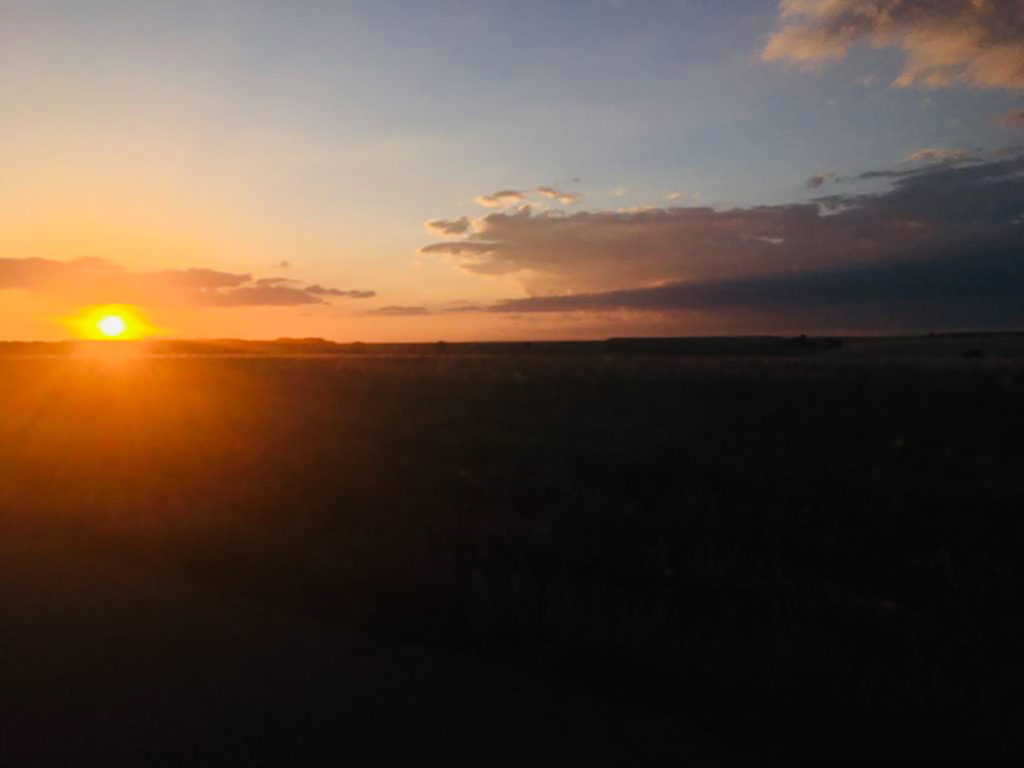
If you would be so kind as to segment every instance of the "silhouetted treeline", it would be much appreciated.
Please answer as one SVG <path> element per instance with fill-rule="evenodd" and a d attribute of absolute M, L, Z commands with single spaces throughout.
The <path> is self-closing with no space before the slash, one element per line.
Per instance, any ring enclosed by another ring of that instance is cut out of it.
<path fill-rule="evenodd" d="M 853 350 L 898 358 L 924 356 L 951 357 L 1024 357 L 1024 333 L 933 334 L 925 336 L 820 337 L 803 335 L 795 337 L 758 336 L 710 337 L 618 338 L 599 341 L 448 342 L 443 340 L 431 343 L 394 343 L 334 342 L 321 338 L 283 338 L 265 341 L 229 339 L 191 340 L 152 339 L 143 341 L 95 342 L 0 342 L 0 355 L 64 355 L 108 350 L 112 344 L 150 355 L 288 356 L 347 355 L 421 355 L 441 354 L 462 355 L 538 355 L 542 356 L 661 355 L 693 357 L 796 357 Z M 965 349 L 958 341 L 969 339 L 990 345 L 980 354 L 964 355 Z"/>

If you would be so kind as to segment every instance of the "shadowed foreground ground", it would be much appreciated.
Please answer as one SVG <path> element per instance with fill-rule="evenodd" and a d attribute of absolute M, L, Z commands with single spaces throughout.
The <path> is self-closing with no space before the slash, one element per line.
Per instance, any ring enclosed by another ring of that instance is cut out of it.
<path fill-rule="evenodd" d="M 0 691 L 0 766 L 114 765 L 330 765 L 444 761 L 471 765 L 616 764 L 719 766 L 738 765 L 703 745 L 703 739 L 668 719 L 603 702 L 536 681 L 508 669 L 376 641 L 179 581 L 169 575 L 56 548 L 51 540 L 8 532 L 0 549 Z"/>
<path fill-rule="evenodd" d="M 316 749 L 336 737 L 351 751 L 400 750 L 403 758 L 443 750 L 478 764 L 598 760 L 655 763 L 692 743 L 690 729 L 713 734 L 709 740 L 787 766 L 1021 764 L 1024 742 L 1020 649 L 1024 646 L 1024 366 L 1012 360 L 964 358 L 912 360 L 848 356 L 844 349 L 798 350 L 791 359 L 536 354 L 286 357 L 1 358 L 0 363 L 0 538 L 6 551 L 0 631 L 5 750 L 51 750 L 58 765 L 85 743 L 188 752 L 196 740 L 251 757 Z M 578 692 L 556 693 L 494 670 L 502 664 Z M 357 628 L 389 646 L 349 640 Z M 438 656 L 401 653 L 399 647 L 431 648 Z M 584 690 L 621 710 L 586 702 Z"/>

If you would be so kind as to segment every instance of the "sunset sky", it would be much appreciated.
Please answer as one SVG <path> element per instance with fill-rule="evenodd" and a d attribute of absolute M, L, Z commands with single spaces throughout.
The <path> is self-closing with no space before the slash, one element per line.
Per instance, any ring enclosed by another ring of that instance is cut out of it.
<path fill-rule="evenodd" d="M 185 337 L 319 336 L 344 341 L 583 338 L 631 335 L 920 331 L 1024 327 L 1024 2 L 1020 0 L 499 0 L 289 0 L 133 0 L 0 0 L 0 339 L 61 339 L 73 334 L 68 320 L 106 303 L 134 306 L 158 332 Z"/>

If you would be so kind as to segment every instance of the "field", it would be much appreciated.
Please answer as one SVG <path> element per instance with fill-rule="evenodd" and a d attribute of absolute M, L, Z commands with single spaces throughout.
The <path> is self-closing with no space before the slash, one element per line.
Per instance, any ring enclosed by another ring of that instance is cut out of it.
<path fill-rule="evenodd" d="M 0 525 L 22 555 L 43 562 L 87 551 L 104 562 L 283 610 L 311 621 L 494 665 L 690 726 L 757 764 L 915 764 L 955 757 L 990 765 L 1023 754 L 1024 618 L 1024 366 L 1014 360 L 962 359 L 958 340 L 954 357 L 898 360 L 845 349 L 794 356 L 692 357 L 669 354 L 565 354 L 526 350 L 489 354 L 357 354 L 312 357 L 188 356 L 106 358 L 13 355 L 0 358 Z"/>

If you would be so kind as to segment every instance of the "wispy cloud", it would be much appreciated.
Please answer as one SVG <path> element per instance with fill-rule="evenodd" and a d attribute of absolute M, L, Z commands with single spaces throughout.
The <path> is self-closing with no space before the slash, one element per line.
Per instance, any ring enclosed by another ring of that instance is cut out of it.
<path fill-rule="evenodd" d="M 423 306 L 408 306 L 394 305 L 392 306 L 386 306 L 366 311 L 364 314 L 371 316 L 400 317 L 421 316 L 429 314 L 428 308 Z"/>
<path fill-rule="evenodd" d="M 906 162 L 911 163 L 957 163 L 964 162 L 976 159 L 973 152 L 967 149 L 953 149 L 933 147 L 928 147 L 916 151 L 907 156 Z"/>
<path fill-rule="evenodd" d="M 324 287 L 318 284 L 313 284 L 303 290 L 312 296 L 346 298 L 353 299 L 364 299 L 376 297 L 375 291 L 355 290 L 348 290 Z"/>
<path fill-rule="evenodd" d="M 565 205 L 572 205 L 578 202 L 582 196 L 576 193 L 570 193 L 562 192 L 548 186 L 540 186 L 536 191 L 541 195 L 547 198 L 556 200 Z"/>
<path fill-rule="evenodd" d="M 818 189 L 828 183 L 837 179 L 836 173 L 828 172 L 830 173 L 819 174 L 812 176 L 806 180 L 805 187 L 809 189 Z"/>
<path fill-rule="evenodd" d="M 425 223 L 425 227 L 427 231 L 436 235 L 451 236 L 456 236 L 465 234 L 470 230 L 471 222 L 469 218 L 464 216 L 458 219 L 452 220 L 430 220 Z"/>
<path fill-rule="evenodd" d="M 517 204 L 526 200 L 526 194 L 518 190 L 502 190 L 490 194 L 478 196 L 475 200 L 477 203 L 485 207 L 494 208 L 504 207 Z"/>

